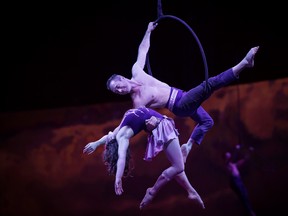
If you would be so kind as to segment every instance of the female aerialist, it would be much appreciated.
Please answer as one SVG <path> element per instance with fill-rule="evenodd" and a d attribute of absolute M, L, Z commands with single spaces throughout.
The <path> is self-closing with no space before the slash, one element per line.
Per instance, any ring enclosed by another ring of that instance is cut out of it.
<path fill-rule="evenodd" d="M 100 145 L 105 144 L 105 149 L 103 157 L 104 162 L 107 166 L 109 174 L 115 175 L 115 193 L 120 196 L 123 192 L 122 181 L 122 177 L 129 176 L 131 169 L 129 161 L 131 158 L 129 147 L 129 139 L 143 130 L 148 133 L 148 140 L 144 160 L 151 161 L 156 155 L 162 151 L 164 151 L 171 165 L 161 173 L 154 185 L 146 190 L 146 193 L 139 207 L 141 209 L 151 202 L 161 188 L 171 180 L 174 179 L 187 191 L 189 199 L 194 200 L 203 208 L 205 208 L 202 199 L 190 183 L 184 171 L 184 164 L 178 137 L 179 134 L 175 126 L 174 120 L 151 109 L 146 107 L 138 107 L 140 108 L 130 109 L 125 113 L 119 126 L 115 128 L 113 132 L 110 132 L 98 140 L 88 143 L 84 148 L 83 153 L 91 154 Z"/>

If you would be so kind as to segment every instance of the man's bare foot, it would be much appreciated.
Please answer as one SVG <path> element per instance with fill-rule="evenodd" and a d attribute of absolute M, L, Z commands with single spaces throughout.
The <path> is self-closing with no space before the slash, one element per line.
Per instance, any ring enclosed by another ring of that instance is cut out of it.
<path fill-rule="evenodd" d="M 146 191 L 146 193 L 143 199 L 140 204 L 139 209 L 140 207 L 140 210 L 144 208 L 146 206 L 153 200 L 154 197 L 155 196 L 150 193 L 151 188 L 148 188 Z"/>
<path fill-rule="evenodd" d="M 186 163 L 187 158 L 190 151 L 190 148 L 189 148 L 187 143 L 181 145 L 181 150 L 183 158 L 183 162 Z"/>
<path fill-rule="evenodd" d="M 243 60 L 244 61 L 246 61 L 247 67 L 253 67 L 254 65 L 254 58 L 259 48 L 259 46 L 257 46 L 252 48 L 251 48 L 249 52 L 247 54 Z"/>
<path fill-rule="evenodd" d="M 198 194 L 189 194 L 188 197 L 190 200 L 194 200 L 198 202 L 198 204 L 203 208 L 201 209 L 205 209 L 205 207 L 204 203 L 201 198 Z"/>

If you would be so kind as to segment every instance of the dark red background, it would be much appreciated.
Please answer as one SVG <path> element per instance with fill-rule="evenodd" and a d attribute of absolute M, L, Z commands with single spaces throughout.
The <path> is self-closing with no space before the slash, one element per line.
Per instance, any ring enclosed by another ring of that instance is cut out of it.
<path fill-rule="evenodd" d="M 253 146 L 255 151 L 246 168 L 242 171 L 243 179 L 246 185 L 254 208 L 257 215 L 283 215 L 286 210 L 287 180 L 288 100 L 288 79 L 281 79 L 273 81 L 265 81 L 226 87 L 216 92 L 203 105 L 212 116 L 215 122 L 214 126 L 208 133 L 202 144 L 190 153 L 186 166 L 186 173 L 192 184 L 204 200 L 207 209 L 203 210 L 187 199 L 185 191 L 173 181 L 163 188 L 155 199 L 147 209 L 140 211 L 138 207 L 145 193 L 146 188 L 151 186 L 159 175 L 168 165 L 167 161 L 163 153 L 157 156 L 151 163 L 142 160 L 145 150 L 146 136 L 144 132 L 131 139 L 131 145 L 135 168 L 133 178 L 123 180 L 124 192 L 123 196 L 116 196 L 114 192 L 114 178 L 108 175 L 102 159 L 103 148 L 99 148 L 91 155 L 83 155 L 82 150 L 87 143 L 101 137 L 118 124 L 124 112 L 131 107 L 130 102 L 123 102 L 105 103 L 88 106 L 4 113 L 0 114 L 1 128 L 0 169 L 1 196 L 0 209 L 1 215 L 46 215 L 72 215 L 79 216 L 102 215 L 168 215 L 243 216 L 243 209 L 237 197 L 229 187 L 227 174 L 224 167 L 223 154 L 226 150 L 231 150 L 239 141 L 239 135 L 245 148 Z M 179 130 L 181 143 L 186 141 L 194 125 L 193 121 L 186 118 L 176 118 L 166 110 L 158 110 L 164 114 L 173 117 Z"/>
<path fill-rule="evenodd" d="M 147 210 L 140 212 L 138 208 L 147 187 L 151 186 L 168 163 L 162 153 L 149 164 L 142 160 L 145 148 L 146 134 L 140 134 L 131 141 L 135 164 L 134 177 L 124 180 L 124 194 L 118 198 L 113 191 L 114 178 L 108 175 L 102 162 L 101 147 L 90 157 L 81 153 L 87 143 L 100 137 L 118 124 L 124 112 L 131 107 L 130 98 L 114 94 L 107 90 L 105 84 L 108 77 L 115 72 L 130 77 L 132 65 L 136 59 L 137 49 L 149 22 L 157 18 L 157 0 L 118 1 L 118 0 L 94 2 L 32 2 L 3 2 L 2 47 L 2 66 L 0 84 L 0 214 L 5 216 L 32 215 L 73 215 L 77 216 L 104 215 L 168 215 L 243 216 L 243 210 L 236 196 L 229 187 L 222 156 L 225 151 L 231 149 L 241 141 L 245 147 L 254 146 L 255 152 L 248 165 L 242 172 L 256 215 L 287 215 L 287 143 L 288 139 L 287 40 L 287 11 L 283 1 L 266 2 L 262 1 L 213 1 L 163 0 L 163 12 L 181 18 L 195 31 L 205 51 L 210 76 L 216 75 L 239 62 L 252 46 L 261 45 L 255 60 L 255 67 L 241 74 L 239 82 L 217 92 L 203 105 L 213 117 L 215 125 L 208 133 L 200 147 L 192 150 L 186 165 L 187 176 L 204 200 L 206 207 L 204 211 L 187 200 L 185 192 L 174 181 L 165 187 Z M 154 76 L 171 85 L 186 90 L 199 84 L 204 78 L 203 62 L 200 56 L 199 48 L 194 39 L 183 26 L 170 20 L 160 24 L 151 37 L 150 60 Z M 186 142 L 194 125 L 190 119 L 175 118 L 176 125 L 180 132 L 181 143 Z M 173 117 L 168 111 L 159 110 Z"/>

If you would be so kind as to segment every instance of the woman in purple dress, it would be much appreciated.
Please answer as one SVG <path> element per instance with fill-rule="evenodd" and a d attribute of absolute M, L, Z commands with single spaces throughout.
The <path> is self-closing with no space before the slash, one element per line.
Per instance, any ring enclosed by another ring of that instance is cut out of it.
<path fill-rule="evenodd" d="M 184 163 L 178 138 L 179 134 L 175 126 L 174 120 L 151 109 L 146 107 L 138 107 L 140 108 L 130 109 L 125 113 L 119 126 L 114 131 L 109 133 L 98 140 L 87 144 L 82 153 L 92 154 L 99 145 L 105 144 L 105 150 L 103 154 L 104 163 L 107 165 L 109 174 L 115 175 L 115 192 L 117 196 L 123 194 L 122 177 L 129 176 L 131 169 L 130 162 L 131 156 L 129 146 L 129 140 L 143 130 L 148 133 L 148 137 L 146 150 L 144 160 L 151 161 L 156 155 L 162 151 L 164 151 L 171 165 L 161 173 L 153 186 L 148 188 L 144 197 L 139 206 L 141 210 L 150 203 L 162 187 L 167 184 L 170 180 L 174 179 L 187 191 L 189 199 L 194 200 L 204 209 L 204 204 L 200 196 L 190 183 L 184 171 Z"/>

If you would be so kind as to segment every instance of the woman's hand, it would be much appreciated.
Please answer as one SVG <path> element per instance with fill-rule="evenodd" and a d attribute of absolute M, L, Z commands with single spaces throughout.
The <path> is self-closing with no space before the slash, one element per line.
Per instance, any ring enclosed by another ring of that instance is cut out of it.
<path fill-rule="evenodd" d="M 116 195 L 121 195 L 124 191 L 122 187 L 122 179 L 120 178 L 116 178 L 115 181 L 115 186 L 114 184 L 115 190 Z"/>
<path fill-rule="evenodd" d="M 147 130 L 151 132 L 153 130 L 157 127 L 160 121 L 157 117 L 153 116 L 149 119 L 145 120 L 145 122 Z"/>
<path fill-rule="evenodd" d="M 97 142 L 92 142 L 88 143 L 85 147 L 84 146 L 83 153 L 89 154 L 88 155 L 94 152 L 97 147 Z"/>

